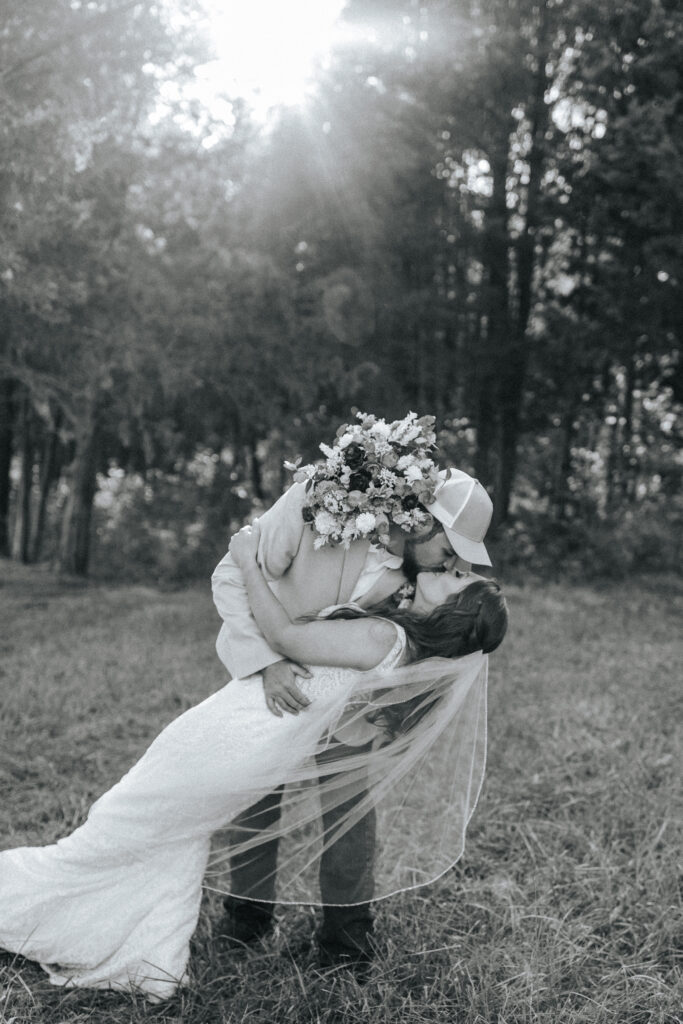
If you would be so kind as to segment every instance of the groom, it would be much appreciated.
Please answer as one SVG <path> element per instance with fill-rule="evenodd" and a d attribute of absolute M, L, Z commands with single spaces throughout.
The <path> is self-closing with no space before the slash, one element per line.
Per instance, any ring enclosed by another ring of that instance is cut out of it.
<path fill-rule="evenodd" d="M 363 539 L 354 540 L 349 547 L 316 545 L 314 531 L 305 519 L 306 486 L 296 482 L 260 519 L 259 561 L 276 595 L 293 618 L 317 613 L 331 605 L 355 602 L 367 608 L 389 597 L 420 571 L 468 572 L 474 564 L 491 565 L 483 540 L 491 519 L 492 504 L 483 486 L 464 472 L 453 470 L 439 473 L 433 502 L 425 506 L 435 522 L 426 536 L 409 536 L 392 523 L 385 547 Z M 374 813 L 365 816 L 322 854 L 320 866 L 320 888 L 323 905 L 323 925 L 317 936 L 322 965 L 366 962 L 371 955 L 374 842 Z M 308 701 L 297 684 L 297 676 L 308 677 L 308 670 L 284 659 L 270 648 L 252 617 L 241 573 L 228 553 L 218 565 L 212 577 L 214 601 L 223 621 L 217 642 L 217 654 L 233 678 L 255 676 L 254 685 L 263 685 L 267 707 L 276 715 L 305 714 Z M 238 896 L 226 898 L 222 934 L 239 942 L 251 942 L 267 934 L 273 925 L 277 863 L 277 839 L 260 846 L 258 855 L 231 859 L 232 890 Z M 282 790 L 277 790 L 242 814 L 235 824 L 240 830 L 261 832 L 279 819 Z M 323 813 L 323 829 L 328 833 L 345 807 Z"/>

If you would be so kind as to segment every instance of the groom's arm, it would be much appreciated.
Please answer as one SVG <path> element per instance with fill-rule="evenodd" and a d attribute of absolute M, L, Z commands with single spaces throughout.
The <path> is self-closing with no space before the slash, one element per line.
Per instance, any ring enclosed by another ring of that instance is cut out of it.
<path fill-rule="evenodd" d="M 212 577 L 212 586 L 214 602 L 223 622 L 216 644 L 218 656 L 233 677 L 243 678 L 282 660 L 282 656 L 269 646 L 251 614 L 246 588 L 242 573 L 228 553 L 218 565 Z M 260 535 L 259 562 L 268 580 L 274 580 L 284 575 L 298 552 L 305 526 L 301 513 L 305 492 L 304 484 L 294 484 L 259 520 Z"/>

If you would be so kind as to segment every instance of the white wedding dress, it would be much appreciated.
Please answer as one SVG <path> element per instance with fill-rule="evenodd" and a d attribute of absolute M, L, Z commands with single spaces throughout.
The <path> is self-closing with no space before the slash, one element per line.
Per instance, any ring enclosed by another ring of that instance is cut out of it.
<path fill-rule="evenodd" d="M 23 847 L 0 853 L 0 947 L 39 962 L 56 985 L 142 991 L 153 1000 L 167 998 L 186 980 L 190 939 L 196 927 L 211 834 L 282 782 L 313 752 L 323 732 L 340 716 L 349 694 L 365 674 L 347 669 L 320 667 L 299 684 L 312 702 L 300 715 L 274 716 L 267 708 L 259 679 L 235 680 L 167 726 L 131 770 L 92 806 L 86 822 L 70 835 L 47 847 Z M 397 643 L 372 673 L 392 671 L 402 660 L 406 636 L 397 625 Z"/>

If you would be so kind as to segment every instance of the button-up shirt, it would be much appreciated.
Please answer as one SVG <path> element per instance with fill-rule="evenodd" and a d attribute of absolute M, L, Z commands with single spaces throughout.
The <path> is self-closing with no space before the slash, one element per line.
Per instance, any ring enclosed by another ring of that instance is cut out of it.
<path fill-rule="evenodd" d="M 370 591 L 385 570 L 400 569 L 403 563 L 402 556 L 393 554 L 379 545 L 371 544 L 366 556 L 364 565 L 350 599 L 350 603 L 356 603 L 366 594 Z"/>

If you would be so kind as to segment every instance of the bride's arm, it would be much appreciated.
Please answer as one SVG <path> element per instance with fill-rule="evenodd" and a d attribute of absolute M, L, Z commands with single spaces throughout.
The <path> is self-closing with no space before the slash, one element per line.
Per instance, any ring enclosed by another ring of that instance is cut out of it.
<path fill-rule="evenodd" d="M 259 628 L 272 648 L 289 659 L 311 665 L 330 665 L 365 670 L 375 667 L 385 658 L 396 640 L 396 628 L 388 621 L 374 618 L 317 620 L 302 623 L 292 621 L 285 609 L 272 592 L 256 560 L 258 545 L 258 530 L 255 526 L 251 531 L 242 531 L 233 537 L 230 546 L 230 553 L 241 569 L 248 594 L 250 608 Z"/>

